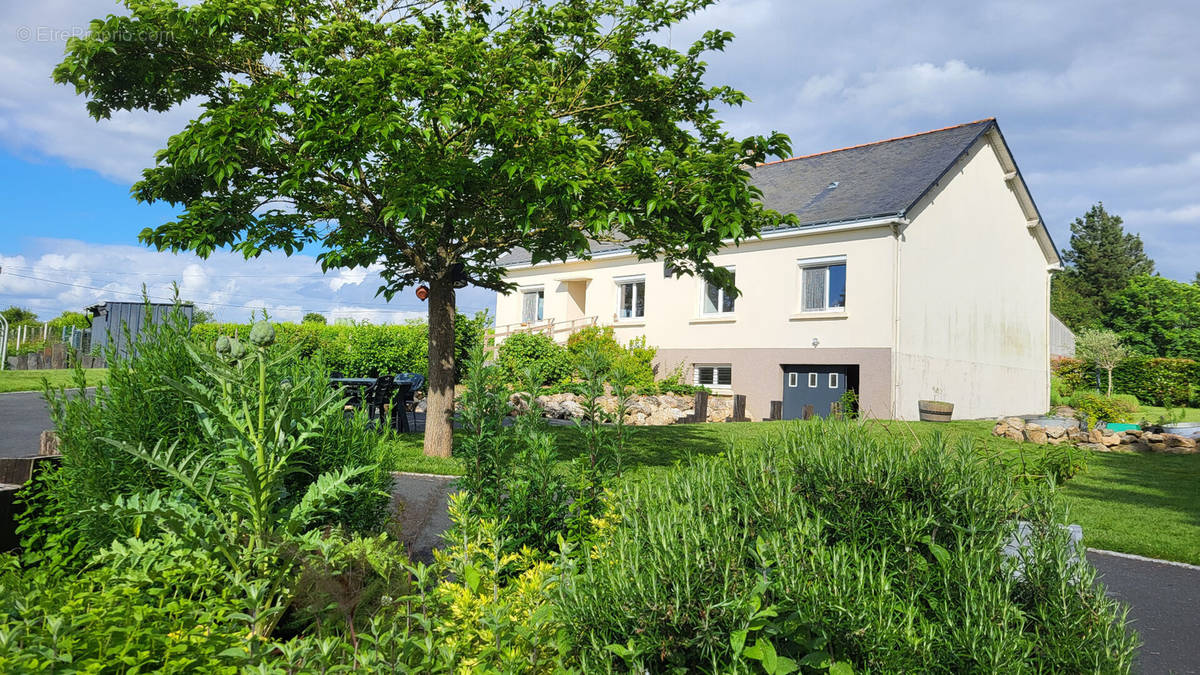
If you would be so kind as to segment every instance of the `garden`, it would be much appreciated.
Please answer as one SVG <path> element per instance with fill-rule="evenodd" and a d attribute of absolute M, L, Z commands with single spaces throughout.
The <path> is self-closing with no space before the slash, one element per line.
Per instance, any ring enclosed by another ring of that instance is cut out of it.
<path fill-rule="evenodd" d="M 403 437 L 370 430 L 361 413 L 347 416 L 341 394 L 328 386 L 328 363 L 281 342 L 278 330 L 265 321 L 238 336 L 199 341 L 178 320 L 151 329 L 130 358 L 110 354 L 106 386 L 94 398 L 68 397 L 64 388 L 47 389 L 63 455 L 57 469 L 43 470 L 22 494 L 21 551 L 0 559 L 0 669 L 7 672 L 680 672 L 1129 671 L 1137 637 L 1125 626 L 1124 609 L 1095 585 L 1095 572 L 1069 545 L 1060 491 L 1064 460 L 1049 455 L 1019 460 L 968 435 L 896 428 L 888 434 L 859 420 L 631 428 L 598 406 L 573 428 L 547 427 L 530 386 L 513 386 L 504 358 L 489 358 L 482 343 L 466 346 L 453 461 L 461 490 L 450 504 L 452 526 L 432 561 L 414 563 L 400 544 L 390 506 L 392 469 L 405 463 Z M 614 392 L 619 399 L 637 390 L 629 347 L 606 354 L 603 335 L 576 345 L 573 380 L 585 405 Z M 1020 520 L 1030 535 L 1015 555 L 1002 553 Z M 517 383 L 547 385 L 539 367 L 522 367 Z M 708 454 L 660 449 L 670 439 Z"/>

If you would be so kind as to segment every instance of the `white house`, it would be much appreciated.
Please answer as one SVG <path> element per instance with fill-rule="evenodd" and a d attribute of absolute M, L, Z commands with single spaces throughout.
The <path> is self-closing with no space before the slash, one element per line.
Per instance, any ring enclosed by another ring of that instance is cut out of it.
<path fill-rule="evenodd" d="M 921 398 L 950 401 L 959 419 L 1046 411 L 1048 407 L 1050 336 L 1049 286 L 1051 273 L 1061 267 L 1060 258 L 994 118 L 929 132 L 759 165 L 750 171 L 767 207 L 798 216 L 801 224 L 762 232 L 760 237 L 723 250 L 712 260 L 733 270 L 741 296 L 734 300 L 697 278 L 671 276 L 660 262 L 638 260 L 619 244 L 597 244 L 590 258 L 531 265 L 529 254 L 517 250 L 501 261 L 518 291 L 497 298 L 498 335 L 514 329 L 544 329 L 563 341 L 576 328 L 594 323 L 612 326 L 622 342 L 643 335 L 657 348 L 660 373 L 682 365 L 690 378 L 709 387 L 746 395 L 751 418 L 768 417 L 772 401 L 783 401 L 784 418 L 798 416 L 806 404 L 821 413 L 848 388 L 856 390 L 863 412 L 881 418 L 915 419 Z"/>

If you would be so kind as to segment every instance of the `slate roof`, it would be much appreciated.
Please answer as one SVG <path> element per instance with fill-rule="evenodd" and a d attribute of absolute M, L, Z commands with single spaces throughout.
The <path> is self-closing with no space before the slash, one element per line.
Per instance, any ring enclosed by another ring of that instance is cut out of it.
<path fill-rule="evenodd" d="M 761 164 L 750 170 L 751 182 L 762 191 L 762 201 L 767 208 L 799 216 L 800 228 L 838 222 L 849 222 L 903 215 L 917 203 L 979 138 L 995 125 L 995 120 L 990 118 L 946 128 L 842 149 Z M 497 261 L 500 266 L 527 264 L 531 258 L 526 250 L 516 249 Z M 624 249 L 621 243 L 595 243 L 592 248 L 592 255 Z M 778 229 L 797 229 L 793 225 Z"/>

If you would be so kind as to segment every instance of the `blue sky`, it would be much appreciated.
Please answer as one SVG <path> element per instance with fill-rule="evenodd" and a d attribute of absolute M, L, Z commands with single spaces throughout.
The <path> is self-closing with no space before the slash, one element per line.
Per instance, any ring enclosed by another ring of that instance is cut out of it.
<path fill-rule="evenodd" d="M 885 0 L 814 1 L 778 0 L 724 0 L 663 37 L 679 48 L 711 26 L 732 30 L 738 37 L 726 52 L 709 56 L 711 82 L 730 84 L 748 92 L 753 102 L 724 116 L 736 136 L 777 130 L 790 134 L 797 155 L 851 145 L 996 116 L 1058 245 L 1067 245 L 1069 222 L 1099 200 L 1142 236 L 1162 275 L 1189 281 L 1200 267 L 1200 47 L 1192 34 L 1200 22 L 1200 5 L 1186 2 L 1008 1 L 898 3 Z M 251 307 L 264 306 L 283 319 L 311 310 L 378 321 L 401 321 L 421 315 L 424 306 L 407 292 L 389 304 L 374 296 L 378 279 L 368 269 L 322 276 L 311 256 L 271 256 L 249 263 L 226 253 L 207 259 L 153 252 L 137 244 L 137 232 L 172 217 L 170 207 L 138 205 L 127 192 L 158 148 L 196 112 L 192 106 L 160 114 L 119 114 L 100 124 L 86 117 L 83 100 L 48 79 L 67 36 L 83 29 L 90 18 L 120 10 L 111 0 L 45 0 L 35 3 L 6 3 L 0 10 L 0 194 L 5 207 L 0 216 L 0 306 L 20 303 L 48 316 L 101 299 L 126 298 L 145 282 L 153 295 L 164 294 L 171 279 L 182 282 L 185 295 L 229 319 L 245 319 Z M 468 288 L 459 301 L 468 311 L 493 306 L 492 293 Z M 39 282 L 13 273 L 72 284 Z"/>

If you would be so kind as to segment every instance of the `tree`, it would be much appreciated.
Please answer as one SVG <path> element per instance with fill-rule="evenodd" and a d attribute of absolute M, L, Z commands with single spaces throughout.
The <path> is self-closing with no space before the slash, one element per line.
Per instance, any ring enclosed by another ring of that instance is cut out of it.
<path fill-rule="evenodd" d="M 323 325 L 327 324 L 327 320 L 326 317 L 319 313 L 311 312 L 303 315 L 302 323 L 315 323 Z"/>
<path fill-rule="evenodd" d="M 1142 241 L 1138 235 L 1125 233 L 1121 218 L 1106 211 L 1102 203 L 1097 203 L 1081 218 L 1076 218 L 1071 228 L 1070 248 L 1062 251 L 1067 267 L 1063 274 L 1075 280 L 1075 288 L 1083 298 L 1092 300 L 1102 314 L 1107 313 L 1114 295 L 1122 290 L 1133 277 L 1154 272 L 1154 262 L 1144 253 Z"/>
<path fill-rule="evenodd" d="M 214 319 L 214 313 L 211 311 L 199 309 L 193 305 L 192 324 L 200 324 L 211 323 Z"/>
<path fill-rule="evenodd" d="M 1112 397 L 1113 391 L 1112 372 L 1116 366 L 1129 357 L 1129 350 L 1121 344 L 1119 336 L 1115 332 L 1098 329 L 1088 329 L 1076 337 L 1076 350 L 1081 358 L 1107 371 L 1107 395 Z"/>
<path fill-rule="evenodd" d="M 79 329 L 87 329 L 91 324 L 90 319 L 84 314 L 79 312 L 63 311 L 60 316 L 49 321 L 51 329 L 60 330 L 64 327 L 69 326 Z"/>
<path fill-rule="evenodd" d="M 514 289 L 496 260 L 517 246 L 531 251 L 534 262 L 588 256 L 589 240 L 626 242 L 641 259 L 663 259 L 681 273 L 698 274 L 736 293 L 730 273 L 708 261 L 722 246 L 791 219 L 763 209 L 745 167 L 789 152 L 787 137 L 777 133 L 737 140 L 724 131 L 715 109 L 748 100 L 733 87 L 705 85 L 704 52 L 725 48 L 733 35 L 711 30 L 683 52 L 658 44 L 663 32 L 716 0 L 527 0 L 514 7 L 477 0 L 290 0 L 282 12 L 269 0 L 204 0 L 190 5 L 126 0 L 132 15 L 94 21 L 87 36 L 71 39 L 54 79 L 74 85 L 96 119 L 129 109 L 165 110 L 198 97 L 202 114 L 173 136 L 132 192 L 143 202 L 167 201 L 180 209 L 178 219 L 141 232 L 141 241 L 159 248 L 207 255 L 224 246 L 254 258 L 270 248 L 292 253 L 316 242 L 324 270 L 381 264 L 381 294 L 388 299 L 413 284 L 428 285 L 429 363 L 426 454 L 449 455 L 453 405 L 455 288 L 468 284 L 503 292 Z"/>
<path fill-rule="evenodd" d="M 1133 279 L 1125 289 L 1114 297 L 1108 321 L 1110 327 L 1120 335 L 1124 343 L 1149 356 L 1200 359 L 1200 286 L 1155 276 L 1141 276 Z"/>
<path fill-rule="evenodd" d="M 1193 281 L 1193 285 L 1200 286 L 1200 272 L 1196 272 Z"/>
<path fill-rule="evenodd" d="M 1083 295 L 1078 288 L 1080 282 L 1077 277 L 1059 273 L 1053 276 L 1051 282 L 1051 312 L 1074 332 L 1078 333 L 1087 328 L 1100 328 L 1103 323 L 1103 316 L 1094 299 Z"/>
<path fill-rule="evenodd" d="M 8 322 L 10 326 L 25 323 L 35 323 L 37 320 L 37 315 L 33 311 L 15 306 L 11 306 L 6 309 L 0 312 L 0 313 Z"/>

